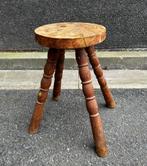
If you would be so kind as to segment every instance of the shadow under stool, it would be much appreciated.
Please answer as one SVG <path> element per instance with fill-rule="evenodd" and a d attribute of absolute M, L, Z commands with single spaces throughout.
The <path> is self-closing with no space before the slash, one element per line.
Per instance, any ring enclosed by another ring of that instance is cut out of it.
<path fill-rule="evenodd" d="M 57 101 L 60 95 L 61 91 L 61 82 L 64 65 L 64 59 L 65 49 L 75 49 L 76 59 L 78 65 L 80 78 L 82 82 L 82 87 L 85 98 L 86 104 L 87 109 L 89 114 L 93 136 L 96 148 L 97 155 L 101 157 L 105 157 L 108 153 L 108 149 L 106 143 L 103 127 L 102 121 L 99 113 L 99 109 L 94 92 L 88 61 L 89 61 L 92 66 L 93 70 L 95 74 L 103 94 L 106 103 L 106 107 L 113 108 L 117 105 L 116 104 L 108 87 L 105 79 L 103 75 L 103 71 L 100 64 L 99 59 L 97 58 L 94 46 L 95 45 L 104 41 L 106 37 L 106 29 L 104 26 L 96 24 L 77 22 L 64 22 L 60 23 L 56 23 L 44 25 L 39 27 L 35 29 L 35 37 L 37 42 L 41 45 L 49 48 L 48 54 L 48 58 L 44 68 L 44 72 L 39 91 L 37 100 L 33 114 L 30 123 L 28 130 L 29 133 L 32 134 L 36 133 L 38 131 L 43 115 L 43 110 L 44 104 L 47 98 L 49 89 L 51 84 L 51 80 L 54 73 L 55 77 L 53 91 L 53 100 Z"/>

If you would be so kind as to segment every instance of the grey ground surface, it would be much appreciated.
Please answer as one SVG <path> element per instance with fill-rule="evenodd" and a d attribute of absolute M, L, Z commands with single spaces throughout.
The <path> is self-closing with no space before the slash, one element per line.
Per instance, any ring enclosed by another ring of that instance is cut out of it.
<path fill-rule="evenodd" d="M 96 95 L 99 92 L 100 113 L 104 123 L 104 127 L 110 152 L 108 157 L 104 158 L 97 157 L 94 151 L 94 148 L 91 130 L 88 116 L 85 105 L 84 99 L 81 90 L 63 90 L 61 98 L 59 102 L 54 102 L 50 100 L 51 92 L 49 96 L 47 104 L 46 102 L 44 117 L 39 133 L 35 135 L 31 135 L 27 134 L 26 129 L 28 125 L 34 105 L 37 91 L 33 90 L 21 90 L 17 91 L 13 90 L 11 91 L 1 90 L 0 93 L 0 163 L 1 166 L 44 166 L 48 165 L 59 166 L 75 166 L 73 165 L 82 166 L 96 165 L 99 166 L 147 166 L 147 90 L 113 90 L 113 94 L 117 102 L 117 108 L 113 110 L 104 107 L 104 101 L 100 92 L 101 91 L 96 91 Z"/>

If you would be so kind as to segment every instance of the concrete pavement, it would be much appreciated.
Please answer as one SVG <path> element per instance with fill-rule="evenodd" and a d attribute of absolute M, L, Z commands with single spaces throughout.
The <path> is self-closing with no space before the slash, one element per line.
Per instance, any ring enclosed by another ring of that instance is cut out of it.
<path fill-rule="evenodd" d="M 99 57 L 101 64 L 103 68 L 108 70 L 111 69 L 116 69 L 121 70 L 119 69 L 124 69 L 135 70 L 133 69 L 140 70 L 147 70 L 147 51 L 101 51 L 97 50 L 97 56 Z M 47 58 L 47 52 L 0 52 L 0 70 L 42 70 Z M 75 52 L 73 51 L 67 51 L 66 49 L 65 60 L 65 69 L 69 70 L 73 70 L 77 69 L 77 64 L 75 58 Z"/>
<path fill-rule="evenodd" d="M 39 87 L 43 72 L 42 70 L 0 70 L 0 89 L 38 89 Z M 104 74 L 107 80 L 108 84 L 110 88 L 132 89 L 136 89 L 140 88 L 143 89 L 147 88 L 147 70 L 104 70 Z M 62 84 L 62 89 L 77 89 L 81 88 L 81 82 L 79 78 L 78 71 L 76 70 L 64 70 Z M 95 77 L 94 73 L 91 71 L 91 73 L 93 81 L 94 88 L 99 88 L 99 86 Z M 51 88 L 52 90 L 52 85 Z"/>

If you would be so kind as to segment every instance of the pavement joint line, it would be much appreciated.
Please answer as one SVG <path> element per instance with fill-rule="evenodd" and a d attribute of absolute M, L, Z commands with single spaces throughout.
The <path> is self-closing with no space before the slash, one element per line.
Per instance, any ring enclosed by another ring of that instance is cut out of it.
<path fill-rule="evenodd" d="M 98 57 L 103 58 L 130 58 L 128 57 L 132 58 L 137 57 L 139 58 L 143 57 L 147 57 L 147 51 L 98 51 L 97 49 L 96 53 Z M 27 51 L 29 52 L 0 52 L 0 59 L 46 59 L 47 57 L 47 52 L 31 52 Z M 66 59 L 75 59 L 75 52 L 73 51 L 66 51 Z"/>
<path fill-rule="evenodd" d="M 43 70 L 0 70 L 0 77 L 1 75 L 0 82 L 0 89 L 27 89 L 39 89 L 41 79 L 43 74 Z M 104 74 L 108 83 L 108 86 L 113 89 L 147 89 L 147 70 L 104 70 Z M 79 77 L 78 70 L 64 70 L 62 84 L 62 89 L 81 89 L 81 82 Z M 100 88 L 97 82 L 97 80 L 93 72 L 91 70 L 91 72 L 93 83 L 94 88 L 98 89 Z M 51 90 L 53 87 L 53 80 L 52 83 Z"/>

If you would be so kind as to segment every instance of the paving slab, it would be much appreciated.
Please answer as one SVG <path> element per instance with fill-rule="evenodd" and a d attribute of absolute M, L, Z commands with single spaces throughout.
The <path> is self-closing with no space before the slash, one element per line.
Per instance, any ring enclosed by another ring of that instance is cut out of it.
<path fill-rule="evenodd" d="M 48 166 L 113 166 L 146 166 L 147 156 L 147 89 L 141 90 L 128 90 L 116 89 L 112 91 L 117 103 L 117 108 L 113 110 L 105 108 L 104 100 L 100 91 L 96 89 L 97 98 L 100 108 L 100 114 L 103 120 L 106 137 L 110 152 L 106 158 L 99 158 L 94 151 L 94 147 L 88 114 L 85 105 L 85 100 L 81 91 L 82 90 L 63 90 L 59 103 L 51 101 L 52 90 L 49 94 L 48 101 L 45 106 L 44 117 L 38 134 L 33 135 L 29 135 L 26 130 L 28 126 L 35 103 L 37 91 L 35 90 L 0 90 L 0 165 L 3 166 Z"/>
<path fill-rule="evenodd" d="M 101 64 L 104 69 L 134 69 L 147 70 L 147 51 L 102 51 L 96 50 L 97 56 L 99 57 Z M 43 69 L 47 56 L 47 52 L 0 52 L 0 70 L 36 70 Z M 77 68 L 77 64 L 75 58 L 75 52 L 71 50 L 72 51 L 68 50 L 65 55 L 65 69 L 72 70 L 78 69 Z"/>
<path fill-rule="evenodd" d="M 43 70 L 0 70 L 0 89 L 39 89 L 41 79 L 43 74 Z M 109 87 L 117 89 L 117 88 L 128 89 L 132 88 L 135 89 L 141 88 L 143 89 L 147 88 L 147 70 L 104 70 L 104 74 L 108 83 Z M 78 71 L 76 70 L 64 70 L 62 82 L 62 89 L 77 89 L 81 88 L 81 82 L 79 78 Z M 93 81 L 94 88 L 100 88 L 98 84 L 95 76 L 92 70 L 91 73 Z M 53 84 L 52 83 L 51 89 L 53 88 Z"/>

